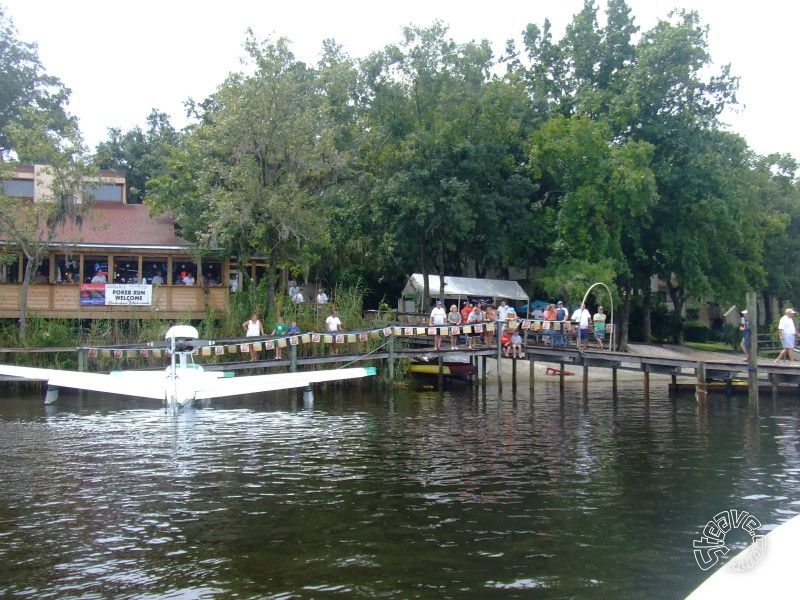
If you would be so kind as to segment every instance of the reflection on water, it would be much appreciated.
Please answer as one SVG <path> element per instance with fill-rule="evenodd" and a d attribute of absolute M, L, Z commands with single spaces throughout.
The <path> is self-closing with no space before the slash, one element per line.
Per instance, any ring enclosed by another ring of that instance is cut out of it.
<path fill-rule="evenodd" d="M 610 390 L 596 385 L 585 404 L 576 389 L 560 400 L 557 388 L 485 390 L 457 389 L 444 392 L 318 390 L 313 407 L 304 406 L 298 392 L 229 400 L 171 417 L 154 404 L 67 395 L 47 409 L 34 394 L 0 399 L 0 557 L 7 573 L 0 582 L 0 594 L 22 597 L 315 597 L 333 595 L 372 597 L 425 597 L 682 598 L 705 577 L 692 556 L 692 542 L 715 513 L 731 508 L 751 511 L 768 529 L 797 513 L 800 484 L 797 400 L 763 401 L 758 411 L 749 409 L 745 398 L 714 398 L 704 410 L 689 397 L 670 399 L 655 388 L 646 404 L 637 385 L 630 385 L 612 402 Z"/>

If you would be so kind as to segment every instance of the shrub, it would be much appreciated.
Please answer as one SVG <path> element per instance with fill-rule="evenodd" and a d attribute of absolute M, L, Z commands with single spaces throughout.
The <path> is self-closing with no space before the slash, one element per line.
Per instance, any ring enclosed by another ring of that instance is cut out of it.
<path fill-rule="evenodd" d="M 706 326 L 696 322 L 692 322 L 684 324 L 684 334 L 686 341 L 699 342 L 708 342 L 710 337 L 710 329 Z"/>

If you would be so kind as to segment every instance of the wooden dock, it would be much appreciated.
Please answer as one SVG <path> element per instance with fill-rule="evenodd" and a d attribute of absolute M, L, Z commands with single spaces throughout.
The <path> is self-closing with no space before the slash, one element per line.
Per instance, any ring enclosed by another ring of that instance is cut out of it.
<path fill-rule="evenodd" d="M 254 362 L 237 360 L 246 354 L 247 337 L 219 341 L 215 352 L 198 353 L 197 359 L 206 369 L 242 372 L 294 371 L 320 367 L 332 368 L 357 364 L 374 364 L 380 367 L 385 379 L 392 381 L 398 362 L 427 359 L 430 364 L 443 363 L 456 354 L 464 361 L 464 355 L 477 368 L 474 383 L 484 382 L 494 375 L 501 384 L 510 378 L 513 385 L 526 382 L 532 389 L 537 379 L 557 380 L 562 388 L 570 381 L 581 381 L 585 393 L 596 369 L 609 370 L 615 390 L 618 372 L 641 373 L 645 397 L 649 395 L 651 375 L 667 376 L 671 391 L 686 392 L 702 387 L 704 391 L 732 393 L 742 390 L 750 371 L 741 354 L 700 352 L 685 347 L 631 344 L 629 352 L 590 349 L 581 351 L 574 347 L 554 348 L 528 340 L 524 359 L 504 358 L 497 346 L 479 346 L 473 350 L 469 349 L 434 351 L 431 345 L 432 337 L 424 328 L 389 326 L 366 331 L 343 333 L 337 346 L 342 353 L 334 356 L 325 346 L 324 334 L 309 334 L 264 342 L 262 357 L 278 347 L 283 350 L 283 358 L 258 360 Z M 78 352 L 78 370 L 95 370 L 97 366 L 114 364 L 113 368 L 135 368 L 128 359 L 145 356 L 154 351 L 141 344 L 134 346 L 32 349 L 0 349 L 5 361 L 14 353 Z M 776 365 L 771 359 L 761 358 L 756 367 L 759 390 L 777 393 L 800 393 L 800 363 Z M 153 368 L 160 368 L 164 356 L 149 357 Z M 498 358 L 498 366 L 491 374 L 486 362 Z M 536 363 L 548 365 L 543 373 L 536 373 Z M 105 361 L 95 366 L 93 360 Z"/>

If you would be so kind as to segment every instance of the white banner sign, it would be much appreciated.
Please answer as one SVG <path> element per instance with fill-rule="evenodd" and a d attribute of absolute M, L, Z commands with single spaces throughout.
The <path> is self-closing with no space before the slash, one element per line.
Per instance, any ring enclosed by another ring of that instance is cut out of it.
<path fill-rule="evenodd" d="M 105 284 L 105 305 L 146 305 L 148 306 L 152 304 L 152 285 L 140 284 Z"/>

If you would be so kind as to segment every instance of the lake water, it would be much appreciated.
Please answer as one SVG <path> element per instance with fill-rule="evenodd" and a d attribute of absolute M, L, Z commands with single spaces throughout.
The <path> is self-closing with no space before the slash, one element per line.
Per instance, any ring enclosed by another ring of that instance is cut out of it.
<path fill-rule="evenodd" d="M 3 389 L 0 409 L 0 596 L 43 598 L 326 598 L 682 598 L 707 576 L 694 561 L 691 544 L 714 514 L 728 509 L 747 510 L 761 521 L 763 533 L 800 511 L 800 408 L 796 398 L 762 399 L 757 411 L 748 407 L 746 398 L 711 397 L 707 408 L 699 407 L 691 396 L 668 398 L 665 383 L 653 383 L 649 402 L 644 403 L 641 382 L 623 383 L 615 402 L 605 384 L 593 384 L 588 402 L 582 400 L 579 387 L 568 388 L 562 399 L 556 386 L 538 385 L 535 393 L 512 386 L 425 391 L 341 388 L 319 389 L 312 407 L 296 392 L 227 400 L 173 417 L 152 403 L 65 394 L 54 407 L 44 407 L 38 394 Z"/>

